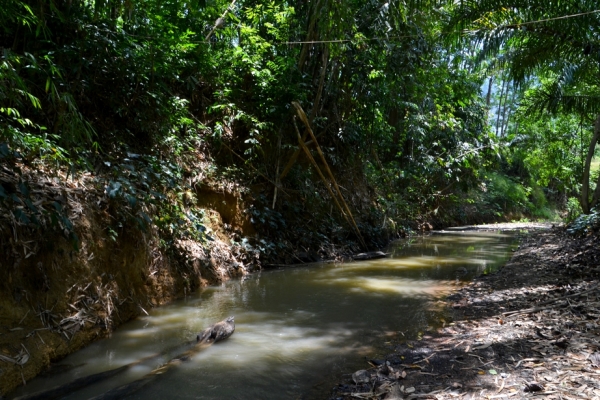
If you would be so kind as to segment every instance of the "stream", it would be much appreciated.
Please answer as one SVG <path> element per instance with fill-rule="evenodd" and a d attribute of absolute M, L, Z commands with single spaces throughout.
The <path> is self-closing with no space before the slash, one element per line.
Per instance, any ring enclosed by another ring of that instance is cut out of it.
<path fill-rule="evenodd" d="M 387 251 L 391 255 L 385 259 L 339 264 L 323 264 L 264 271 L 214 287 L 208 287 L 184 299 L 150 311 L 150 315 L 141 317 L 122 326 L 108 338 L 95 343 L 59 362 L 73 368 L 63 373 L 38 377 L 16 391 L 17 396 L 44 390 L 87 375 L 119 367 L 193 339 L 204 328 L 231 315 L 235 316 L 236 330 L 231 338 L 207 348 L 185 362 L 167 372 L 128 399 L 326 399 L 334 385 L 346 374 L 369 367 L 366 360 L 381 357 L 392 351 L 395 344 L 405 340 L 414 340 L 425 331 L 445 324 L 442 299 L 477 275 L 491 272 L 506 261 L 517 244 L 515 233 L 470 232 L 437 232 L 431 235 L 392 242 Z M 115 377 L 69 395 L 66 399 L 87 399 L 145 375 L 180 352 L 176 351 L 136 366 Z"/>

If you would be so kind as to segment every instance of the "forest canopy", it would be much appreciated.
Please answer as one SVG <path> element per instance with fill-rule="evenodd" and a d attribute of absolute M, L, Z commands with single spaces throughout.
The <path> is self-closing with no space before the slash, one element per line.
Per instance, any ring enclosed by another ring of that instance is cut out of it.
<path fill-rule="evenodd" d="M 136 207 L 142 202 L 159 201 L 169 190 L 181 194 L 173 199 L 182 208 L 190 184 L 184 179 L 190 175 L 235 180 L 253 194 L 257 224 L 267 233 L 281 227 L 282 213 L 300 210 L 313 200 L 329 209 L 330 199 L 298 142 L 304 140 L 316 156 L 317 149 L 345 185 L 360 181 L 363 198 L 350 203 L 362 213 L 357 225 L 366 237 L 376 237 L 382 229 L 399 230 L 412 222 L 435 221 L 442 224 L 517 218 L 557 218 L 553 210 L 590 213 L 600 197 L 594 158 L 600 129 L 597 74 L 600 60 L 599 24 L 600 12 L 592 1 L 515 2 L 509 7 L 497 1 L 298 1 L 120 1 L 7 0 L 0 11 L 0 161 L 8 168 L 43 165 L 107 175 L 104 193 Z M 21 207 L 7 188 L 1 188 L 0 197 L 7 208 Z M 164 220 L 140 211 L 136 214 L 141 222 Z M 299 104 L 306 117 L 302 122 L 291 102 Z M 135 174 L 121 165 L 138 162 Z M 277 203 L 278 195 L 301 201 Z M 198 159 L 205 160 L 199 172 Z"/>

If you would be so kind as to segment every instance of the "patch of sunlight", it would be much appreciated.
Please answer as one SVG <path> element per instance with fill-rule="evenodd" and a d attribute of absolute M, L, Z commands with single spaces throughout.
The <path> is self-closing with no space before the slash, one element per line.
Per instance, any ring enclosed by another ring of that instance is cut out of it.
<path fill-rule="evenodd" d="M 594 157 L 591 162 L 590 167 L 590 173 L 593 173 L 599 170 L 600 168 L 600 159 L 596 157 Z"/>
<path fill-rule="evenodd" d="M 162 332 L 164 328 L 161 323 L 156 325 L 145 327 L 141 327 L 138 329 L 131 329 L 127 331 L 120 334 L 123 338 L 129 338 L 138 340 L 144 338 L 148 338 L 156 335 L 157 334 Z"/>
<path fill-rule="evenodd" d="M 436 280 L 425 279 L 419 280 L 396 277 L 358 277 L 356 278 L 341 278 L 331 282 L 333 284 L 337 284 L 345 287 L 354 293 L 369 294 L 395 294 L 409 296 L 413 297 L 418 296 L 438 296 L 448 293 L 456 288 L 456 282 L 452 281 Z"/>
<path fill-rule="evenodd" d="M 479 258 L 446 257 L 442 256 L 418 256 L 420 257 L 398 258 L 388 258 L 366 261 L 348 263 L 340 265 L 323 272 L 326 275 L 342 275 L 348 273 L 353 273 L 381 271 L 400 270 L 423 268 L 446 267 L 472 265 L 477 265 L 489 263 L 494 263 L 493 259 L 484 257 Z M 478 252 L 478 256 L 488 255 L 493 256 L 498 254 L 491 252 Z"/>
<path fill-rule="evenodd" d="M 496 239 L 509 238 L 513 236 L 503 232 L 493 230 L 491 231 L 478 231 L 476 235 L 474 235 L 469 231 L 464 229 L 470 229 L 470 226 L 465 226 L 461 227 L 453 227 L 446 230 L 437 231 L 432 234 L 433 239 L 436 241 L 462 243 L 489 241 L 490 238 Z"/>
<path fill-rule="evenodd" d="M 254 369 L 269 368 L 275 364 L 290 365 L 302 363 L 308 358 L 326 356 L 331 357 L 332 353 L 341 353 L 360 344 L 350 345 L 344 343 L 353 335 L 352 331 L 342 326 L 333 326 L 321 328 L 292 325 L 293 318 L 284 321 L 276 322 L 244 323 L 242 328 L 229 338 L 226 346 L 215 345 L 208 348 L 194 357 L 194 364 L 228 365 L 236 365 L 249 364 Z"/>
<path fill-rule="evenodd" d="M 359 261 L 341 264 L 337 265 L 326 272 L 333 274 L 337 274 L 350 271 L 355 272 L 359 272 L 365 270 L 369 270 L 383 268 L 387 269 L 392 268 L 401 270 L 402 269 L 424 267 L 428 265 L 424 260 L 420 260 L 416 258 L 404 259 L 383 258 L 381 259 L 366 261 Z"/>

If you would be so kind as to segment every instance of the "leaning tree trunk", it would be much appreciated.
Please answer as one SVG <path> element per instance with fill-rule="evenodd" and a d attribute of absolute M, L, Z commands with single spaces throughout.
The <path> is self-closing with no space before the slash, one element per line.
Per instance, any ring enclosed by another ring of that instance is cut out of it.
<path fill-rule="evenodd" d="M 600 199 L 600 174 L 599 174 L 597 179 L 596 188 L 592 197 L 592 200 L 590 206 L 590 212 L 597 206 Z"/>
<path fill-rule="evenodd" d="M 593 195 L 592 200 L 590 207 L 590 211 L 595 208 L 598 204 L 600 200 L 600 173 L 597 178 L 596 187 Z M 599 116 L 596 122 L 595 129 L 594 129 L 596 140 L 600 140 L 600 116 Z"/>
<path fill-rule="evenodd" d="M 589 187 L 589 183 L 591 162 L 595 153 L 596 145 L 598 141 L 600 134 L 600 113 L 596 119 L 594 129 L 594 133 L 589 146 L 587 155 L 584 166 L 582 188 L 580 201 L 582 209 L 585 214 L 590 214 Z M 597 202 L 600 193 L 597 184 L 596 190 L 594 194 L 594 203 Z"/>

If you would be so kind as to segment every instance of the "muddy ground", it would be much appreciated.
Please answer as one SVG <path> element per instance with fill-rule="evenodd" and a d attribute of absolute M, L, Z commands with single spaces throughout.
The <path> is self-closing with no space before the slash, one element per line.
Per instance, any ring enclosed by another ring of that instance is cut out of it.
<path fill-rule="evenodd" d="M 578 238 L 570 236 L 563 227 L 531 226 L 517 226 L 531 230 L 507 264 L 496 273 L 481 277 L 447 298 L 447 323 L 435 332 L 427 332 L 419 341 L 390 342 L 389 353 L 380 359 L 366 362 L 364 370 L 349 372 L 344 381 L 334 388 L 331 399 L 515 399 L 533 398 L 554 399 L 600 399 L 600 237 L 595 235 Z M 505 229 L 511 225 L 494 225 L 494 229 Z"/>

